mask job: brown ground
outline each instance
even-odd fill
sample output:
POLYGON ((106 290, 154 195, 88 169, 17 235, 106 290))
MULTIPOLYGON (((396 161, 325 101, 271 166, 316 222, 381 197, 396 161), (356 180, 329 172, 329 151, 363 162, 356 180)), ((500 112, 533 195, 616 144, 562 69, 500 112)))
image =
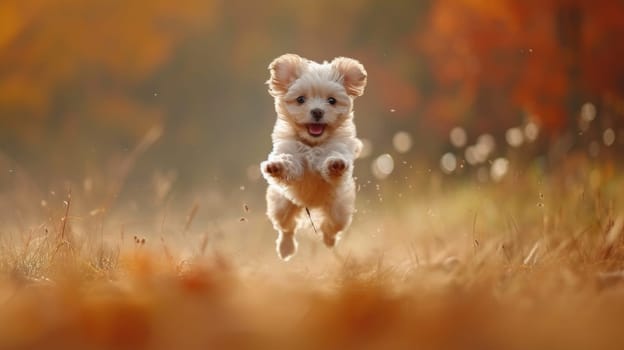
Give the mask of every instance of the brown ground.
POLYGON ((595 174, 577 179, 554 177, 543 180, 480 186, 474 184, 450 185, 443 189, 400 194, 391 188, 368 201, 360 197, 355 224, 333 252, 326 249, 308 226, 302 229, 299 254, 287 264, 275 258, 272 231, 260 207, 221 216, 217 235, 198 232, 148 234, 136 237, 111 223, 100 233, 71 213, 81 211, 75 196, 64 231, 62 210, 43 220, 27 219, 20 229, 7 224, 0 248, 0 349, 214 349, 233 348, 266 349, 440 349, 624 349, 624 244, 621 181, 595 174))

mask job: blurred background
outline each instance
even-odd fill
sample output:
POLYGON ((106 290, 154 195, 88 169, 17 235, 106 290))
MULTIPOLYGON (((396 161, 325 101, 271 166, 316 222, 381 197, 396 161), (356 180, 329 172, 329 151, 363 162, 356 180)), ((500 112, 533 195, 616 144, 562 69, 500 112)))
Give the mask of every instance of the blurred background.
POLYGON ((258 166, 271 149, 270 134, 275 117, 272 98, 266 93, 267 66, 272 59, 288 51, 319 62, 343 55, 361 60, 369 74, 367 91, 356 102, 356 124, 367 149, 355 168, 360 186, 430 187, 445 181, 474 181, 492 183, 552 171, 574 172, 578 163, 600 166, 598 177, 614 175, 624 144, 624 2, 619 0, 584 1, 576 0, 513 1, 441 0, 405 1, 296 1, 277 0, 257 2, 214 0, 90 0, 25 1, 3 0, 0 4, 0 194, 19 188, 22 195, 9 198, 15 204, 23 198, 40 198, 43 207, 49 197, 70 187, 84 193, 92 208, 108 208, 125 200, 140 201, 136 206, 162 206, 170 197, 213 199, 216 208, 232 194, 242 192, 261 203, 265 182, 259 177, 258 166))

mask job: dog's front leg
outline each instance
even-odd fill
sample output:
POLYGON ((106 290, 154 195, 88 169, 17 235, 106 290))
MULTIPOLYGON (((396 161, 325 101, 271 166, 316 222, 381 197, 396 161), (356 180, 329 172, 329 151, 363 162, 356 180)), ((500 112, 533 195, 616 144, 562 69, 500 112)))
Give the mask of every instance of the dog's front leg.
POLYGON ((266 161, 261 163, 261 171, 266 180, 270 182, 275 181, 283 183, 287 183, 299 179, 303 173, 303 165, 301 159, 298 159, 295 155, 287 153, 271 153, 266 161))

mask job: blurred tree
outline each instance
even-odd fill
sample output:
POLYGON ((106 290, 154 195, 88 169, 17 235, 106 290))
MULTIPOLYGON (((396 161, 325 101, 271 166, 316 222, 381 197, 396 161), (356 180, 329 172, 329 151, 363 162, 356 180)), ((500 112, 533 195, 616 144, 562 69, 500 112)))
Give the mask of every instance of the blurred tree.
POLYGON ((165 1, 138 1, 103 0, 89 1, 72 0, 27 2, 12 0, 0 2, 0 133, 1 145, 10 150, 16 145, 29 150, 32 157, 51 157, 63 164, 67 156, 58 145, 71 145, 107 147, 110 143, 134 142, 154 124, 164 117, 158 107, 137 97, 137 88, 171 57, 176 43, 211 18, 212 1, 197 0, 165 1), (48 151, 55 149, 59 152, 42 152, 44 145, 48 151))
POLYGON ((623 1, 611 0, 588 2, 569 0, 546 0, 538 3, 515 0, 425 0, 300 1, 272 0, 261 2, 210 0, 95 0, 24 1, 8 0, 0 1, 0 149, 42 179, 59 179, 93 177, 112 178, 110 169, 120 167, 129 154, 135 154, 137 172, 124 171, 138 186, 150 186, 146 179, 156 171, 175 171, 177 182, 188 184, 219 178, 232 183, 246 179, 246 169, 255 164, 270 150, 269 133, 274 120, 273 103, 266 92, 267 64, 276 56, 291 51, 317 61, 343 55, 356 57, 363 62, 370 76, 366 94, 356 103, 359 133, 373 142, 375 154, 392 151, 391 136, 398 130, 408 131, 418 145, 405 158, 438 160, 452 126, 465 126, 471 143, 477 133, 489 132, 498 137, 527 118, 535 119, 550 136, 576 131, 580 106, 589 101, 596 106, 603 128, 611 127, 617 145, 621 137, 617 127, 624 114, 624 66, 618 63, 624 52, 623 1), (157 142, 151 142, 148 151, 134 152, 150 130, 162 130, 157 142))
POLYGON ((599 104, 608 96, 620 100, 624 99, 624 66, 615 62, 624 52, 624 41, 616 39, 624 35, 624 22, 620 19, 624 10, 624 2, 613 0, 587 2, 572 0, 549 0, 536 3, 510 0, 495 1, 464 0, 452 2, 435 0, 429 17, 430 26, 413 49, 425 51, 435 84, 428 108, 428 116, 444 122, 437 125, 447 128, 453 123, 462 123, 467 119, 484 121, 481 130, 506 128, 520 121, 525 113, 536 119, 549 134, 555 135, 566 129, 576 129, 580 106, 587 101, 599 104))

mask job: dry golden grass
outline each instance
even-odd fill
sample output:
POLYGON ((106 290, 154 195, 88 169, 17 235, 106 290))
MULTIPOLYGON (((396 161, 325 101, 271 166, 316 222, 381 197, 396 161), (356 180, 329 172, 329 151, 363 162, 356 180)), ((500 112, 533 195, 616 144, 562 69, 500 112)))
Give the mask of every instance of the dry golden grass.
POLYGON ((0 250, 0 349, 204 349, 208 348, 289 349, 440 349, 621 349, 624 343, 624 246, 621 180, 589 167, 571 175, 556 174, 537 180, 529 175, 495 185, 479 185, 472 183, 445 184, 433 190, 431 184, 408 191, 399 183, 360 197, 355 224, 333 252, 325 249, 310 228, 303 228, 298 255, 288 264, 275 257, 272 228, 262 214, 262 204, 228 203, 238 209, 218 216, 219 224, 194 232, 193 221, 205 210, 195 203, 177 221, 175 232, 168 232, 164 218, 158 217, 154 234, 139 235, 114 224, 100 225, 82 217, 78 199, 52 210, 46 220, 3 228, 0 250))

